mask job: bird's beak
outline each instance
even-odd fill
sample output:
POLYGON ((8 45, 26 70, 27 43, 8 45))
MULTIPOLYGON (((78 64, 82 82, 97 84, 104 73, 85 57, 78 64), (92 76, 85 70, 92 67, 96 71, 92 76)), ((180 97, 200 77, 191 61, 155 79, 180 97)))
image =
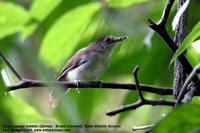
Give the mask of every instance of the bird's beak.
POLYGON ((119 42, 124 40, 128 38, 127 36, 118 36, 120 37, 116 37, 114 40, 115 42, 119 42))

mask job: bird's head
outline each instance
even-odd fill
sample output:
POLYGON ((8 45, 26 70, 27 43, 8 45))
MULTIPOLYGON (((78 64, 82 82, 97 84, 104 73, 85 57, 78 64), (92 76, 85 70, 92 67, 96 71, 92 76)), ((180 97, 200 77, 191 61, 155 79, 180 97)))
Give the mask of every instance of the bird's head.
POLYGON ((109 49, 112 50, 116 45, 117 44, 124 40, 128 38, 127 36, 118 36, 118 37, 111 35, 107 35, 102 37, 101 37, 96 40, 95 43, 105 49, 109 49))

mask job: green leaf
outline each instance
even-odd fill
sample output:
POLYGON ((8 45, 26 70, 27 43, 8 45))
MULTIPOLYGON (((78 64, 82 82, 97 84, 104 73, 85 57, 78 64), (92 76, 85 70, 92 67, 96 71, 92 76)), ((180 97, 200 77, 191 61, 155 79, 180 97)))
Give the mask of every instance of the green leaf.
POLYGON ((195 104, 191 104, 189 105, 183 105, 179 106, 176 110, 174 110, 169 114, 154 127, 152 131, 154 133, 168 133, 173 131, 173 133, 187 132, 191 132, 195 130, 195 128, 196 128, 200 127, 200 111, 198 110, 200 107, 200 105, 195 104))
POLYGON ((30 23, 24 26, 22 30, 21 40, 23 41, 29 36, 33 33, 38 26, 39 24, 36 22, 32 22, 34 23, 30 23))
POLYGON ((21 7, 8 2, 0 2, 0 33, 0 39, 4 37, 14 33, 18 31, 22 30, 24 24, 28 21, 30 17, 28 13, 21 7))
POLYGON ((16 97, 12 97, 8 96, 6 98, 5 96, 1 104, 3 108, 3 110, 7 112, 9 115, 9 116, 15 124, 19 124, 28 123, 38 122, 50 120, 50 118, 47 118, 40 113, 33 107, 28 104, 22 100, 16 97), (20 118, 19 116, 20 114, 20 118))
POLYGON ((109 0, 108 2, 109 6, 116 7, 127 7, 132 5, 141 3, 149 1, 147 0, 109 0))
POLYGON ((63 0, 54 0, 52 3, 52 0, 35 0, 31 7, 31 8, 30 12, 33 17, 39 21, 41 21, 45 19, 62 1, 63 0))
MULTIPOLYGON (((127 93, 124 98, 123 101, 123 105, 127 105, 134 102, 138 100, 138 96, 137 92, 133 93, 127 93)), ((118 123, 124 122, 123 121, 124 119, 128 119, 126 118, 130 116, 130 113, 133 113, 128 111, 126 112, 125 112, 119 115, 118 119, 118 123)))
POLYGON ((188 36, 184 39, 182 43, 176 52, 171 60, 170 64, 175 61, 175 59, 187 49, 192 43, 192 42, 200 36, 200 20, 194 27, 188 36))
POLYGON ((35 0, 32 5, 30 11, 30 13, 33 18, 30 22, 23 27, 22 35, 21 37, 22 41, 24 40, 34 32, 39 25, 39 22, 43 21, 62 1, 63 0, 54 0, 53 4, 51 0, 35 0))
POLYGON ((33 107, 28 104, 24 101, 18 98, 19 97, 6 96, 5 93, 6 88, 1 75, 0 78, 0 83, 1 87, 0 92, 0 103, 1 107, 0 114, 0 125, 5 124, 12 124, 10 123, 17 124, 24 124, 36 122, 49 121, 49 120, 52 121, 54 120, 52 118, 48 118, 44 116, 33 107))
POLYGON ((76 46, 76 45, 79 41, 83 33, 87 26, 90 22, 93 16, 100 8, 100 4, 98 3, 94 3, 92 4, 88 4, 81 6, 78 7, 70 11, 65 13, 52 27, 47 33, 42 42, 41 48, 39 53, 41 58, 50 66, 56 65, 57 64, 61 61, 68 57, 76 46))
POLYGON ((187 52, 186 56, 188 60, 189 60, 192 65, 192 66, 196 66, 200 61, 200 40, 196 40, 196 41, 192 43, 191 48, 190 46, 187 50, 187 52))
MULTIPOLYGON (((0 76, 0 103, 1 107, 0 114, 0 124, 1 125, 5 124, 10 123, 12 122, 12 118, 9 117, 11 116, 7 113, 7 109, 6 111, 2 103, 5 99, 4 97, 5 97, 6 88, 5 84, 3 80, 2 73, 0 76)), ((2 66, 3 61, 0 61, 0 70, 2 70, 2 68, 3 64, 2 66)), ((2 132, 2 127, 0 126, 0 129, 2 132)))
MULTIPOLYGON (((45 116, 41 113, 33 106, 32 106, 23 100, 16 96, 14 92, 9 92, 7 96, 5 96, 5 93, 0 93, 0 106, 1 104, 0 115, 0 125, 2 125, 1 123, 7 124, 11 122, 14 124, 26 124, 40 122, 47 122, 45 121, 55 122, 55 119, 51 117, 47 117, 45 116)), ((19 54, 20 55, 24 57, 19 59, 21 59, 27 64, 32 66, 32 68, 29 67, 29 70, 31 70, 36 74, 40 76, 41 74, 43 77, 40 77, 42 80, 42 78, 47 75, 47 77, 53 77, 48 75, 50 75, 50 72, 43 68, 38 60, 35 60, 36 55, 33 55, 33 51, 30 50, 25 47, 21 47, 21 45, 13 45, 13 52, 16 53, 16 50, 19 54), (40 73, 40 75, 39 75, 38 73, 40 73), (39 72, 37 73, 38 70, 39 72), (30 61, 31 59, 31 63, 30 61), (33 69, 34 67, 34 71, 33 69)), ((3 90, 4 85, 1 78, 0 79, 0 92, 3 90)), ((30 97, 33 98, 35 97, 30 97)))

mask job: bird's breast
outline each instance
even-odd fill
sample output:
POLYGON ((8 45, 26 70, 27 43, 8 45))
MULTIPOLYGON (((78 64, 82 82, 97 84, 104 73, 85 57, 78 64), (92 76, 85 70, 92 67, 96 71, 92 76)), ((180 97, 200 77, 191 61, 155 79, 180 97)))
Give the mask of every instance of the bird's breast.
POLYGON ((109 63, 110 56, 109 55, 101 54, 92 54, 87 57, 85 58, 87 58, 87 62, 84 64, 69 72, 67 76, 69 80, 80 80, 85 81, 83 80, 87 81, 89 80, 93 81, 91 80, 96 80, 104 74, 108 67, 109 63))

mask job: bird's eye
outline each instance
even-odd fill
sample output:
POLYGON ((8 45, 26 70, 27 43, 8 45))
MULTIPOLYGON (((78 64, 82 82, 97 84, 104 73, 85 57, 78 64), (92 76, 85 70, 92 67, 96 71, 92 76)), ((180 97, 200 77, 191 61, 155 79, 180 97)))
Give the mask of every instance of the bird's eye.
POLYGON ((107 37, 106 39, 105 37, 105 42, 111 42, 111 38, 107 37))

